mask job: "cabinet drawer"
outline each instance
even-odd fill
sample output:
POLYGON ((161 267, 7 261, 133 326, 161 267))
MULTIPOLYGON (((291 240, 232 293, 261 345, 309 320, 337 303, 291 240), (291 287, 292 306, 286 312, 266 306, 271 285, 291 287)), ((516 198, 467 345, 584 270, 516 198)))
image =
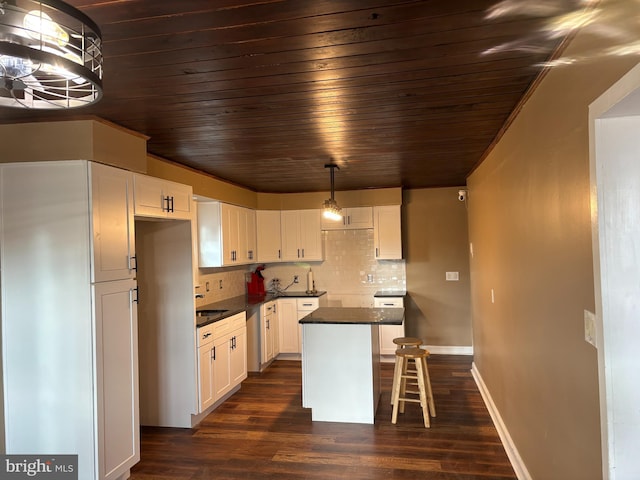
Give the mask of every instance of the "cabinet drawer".
POLYGON ((200 347, 208 344, 212 342, 214 338, 213 333, 213 324, 210 324, 203 327, 197 328, 197 346, 200 347))
POLYGON ((220 338, 222 336, 229 334, 231 331, 231 321, 230 323, 231 316, 212 324, 212 328, 213 338, 216 339, 220 338))
POLYGON ((234 331, 240 328, 246 327, 246 312, 243 312, 236 314, 228 318, 229 324, 230 322, 230 331, 234 331))
POLYGON ((374 308, 404 308, 403 301, 403 297, 375 297, 374 300, 374 308))
POLYGON ((297 311, 311 311, 315 310, 319 308, 319 298, 296 298, 297 304, 297 311))

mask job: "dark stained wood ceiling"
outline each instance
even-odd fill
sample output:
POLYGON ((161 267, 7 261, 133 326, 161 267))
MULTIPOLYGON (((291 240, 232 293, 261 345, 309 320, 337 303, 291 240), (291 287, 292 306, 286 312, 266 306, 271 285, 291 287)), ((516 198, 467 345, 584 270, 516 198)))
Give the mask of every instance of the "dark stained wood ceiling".
POLYGON ((549 20, 580 6, 580 1, 402 0, 179 0, 67 0, 101 26, 104 46, 104 97, 97 105, 72 111, 41 112, 0 109, 0 123, 95 115, 149 136, 148 152, 261 192, 327 191, 330 174, 323 166, 331 160, 341 166, 335 176, 336 190, 390 187, 416 188, 463 185, 467 174, 479 162, 563 38, 544 34, 549 20))

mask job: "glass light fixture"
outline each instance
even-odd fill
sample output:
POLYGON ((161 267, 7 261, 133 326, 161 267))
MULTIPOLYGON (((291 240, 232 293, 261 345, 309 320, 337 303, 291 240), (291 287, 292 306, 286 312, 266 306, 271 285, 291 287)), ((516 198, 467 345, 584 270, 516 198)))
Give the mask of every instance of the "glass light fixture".
POLYGON ((102 43, 100 30, 91 19, 78 10, 59 0, 0 0, 0 106, 33 109, 52 109, 80 107, 97 102, 102 96, 102 43))
POLYGON ((342 220, 342 216, 341 209, 337 203, 334 198, 334 171, 336 168, 339 169, 338 165, 334 164, 325 164, 325 168, 330 168, 331 192, 331 198, 324 201, 323 204, 323 216, 330 220, 338 221, 342 220))

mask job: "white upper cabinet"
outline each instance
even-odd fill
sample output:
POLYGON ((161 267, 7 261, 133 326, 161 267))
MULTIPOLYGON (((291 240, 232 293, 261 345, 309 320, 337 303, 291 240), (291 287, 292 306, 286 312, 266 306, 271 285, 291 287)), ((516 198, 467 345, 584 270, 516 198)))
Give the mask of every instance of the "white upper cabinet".
POLYGON ((400 205, 395 205, 391 206, 379 206, 373 207, 374 225, 374 235, 375 257, 377 260, 402 259, 402 244, 401 221, 401 214, 400 205))
POLYGON ((321 212, 318 208, 309 210, 289 210, 281 212, 282 256, 282 261, 323 261, 323 255, 321 229, 321 212))
POLYGON ((94 261, 92 271, 92 282, 98 282, 134 278, 136 265, 133 205, 133 176, 131 172, 95 163, 90 163, 92 223, 93 249, 94 261))
POLYGON ((253 211, 249 209, 219 202, 200 202, 197 207, 198 229, 199 263, 200 268, 247 264, 256 262, 256 236, 255 215, 253 211))
POLYGON ((322 230, 362 229, 368 229, 373 228, 373 207, 351 207, 351 208, 342 208, 342 221, 334 221, 322 217, 322 230))
POLYGON ((134 211, 136 216, 140 216, 160 218, 189 219, 192 217, 191 203, 192 195, 192 186, 181 184, 141 174, 134 174, 134 188, 135 206, 134 211))
POLYGON ((258 210, 256 213, 257 239, 257 261, 261 263, 281 262, 281 212, 278 210, 258 210))

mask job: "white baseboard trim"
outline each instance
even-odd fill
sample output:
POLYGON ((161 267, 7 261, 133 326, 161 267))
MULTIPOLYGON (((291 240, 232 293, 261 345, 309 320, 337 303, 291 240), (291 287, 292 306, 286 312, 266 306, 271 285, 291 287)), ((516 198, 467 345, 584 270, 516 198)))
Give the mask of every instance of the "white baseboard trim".
POLYGON ((471 373, 477 385, 504 447, 510 461, 519 480, 533 480, 525 465, 506 427, 496 406, 493 401, 491 396, 474 362, 472 364, 471 373))
MULTIPOLYGON (((473 355, 473 346, 433 346, 427 345, 422 347, 427 349, 430 354, 455 355, 473 355)), ((395 354, 380 354, 380 361, 384 363, 395 363, 395 354)))
POLYGON ((473 346, 439 346, 427 345, 423 347, 425 348, 432 354, 457 355, 473 355, 473 346))

